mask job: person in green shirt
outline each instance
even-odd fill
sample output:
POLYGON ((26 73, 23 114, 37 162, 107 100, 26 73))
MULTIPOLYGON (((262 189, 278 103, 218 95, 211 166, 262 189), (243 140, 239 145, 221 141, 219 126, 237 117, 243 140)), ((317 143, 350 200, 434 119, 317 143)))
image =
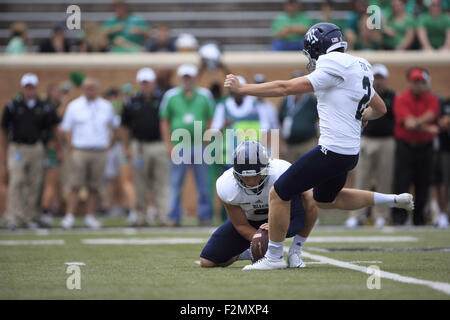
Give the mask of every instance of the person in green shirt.
POLYGON ((374 5, 379 7, 381 9, 381 13, 384 18, 388 17, 392 15, 392 7, 394 6, 393 1, 389 0, 370 0, 369 2, 369 6, 370 6, 374 5))
POLYGON ((369 17, 367 12, 368 4, 368 0, 363 0, 361 1, 352 1, 353 9, 347 16, 344 31, 344 35, 348 43, 348 50, 378 50, 381 46, 382 36, 378 29, 369 29, 367 26, 367 21, 369 17))
POLYGON ((21 22, 16 22, 11 25, 10 30, 11 34, 10 39, 6 47, 5 52, 7 54, 24 54, 28 52, 27 43, 27 27, 25 23, 21 22))
POLYGON ((159 114, 160 118, 162 136, 167 148, 170 158, 170 193, 169 226, 180 226, 182 213, 181 202, 181 193, 186 172, 189 167, 193 169, 197 191, 199 225, 206 226, 211 224, 212 216, 212 209, 210 193, 208 186, 208 166, 203 158, 203 134, 210 126, 214 111, 214 100, 209 90, 196 86, 198 71, 194 65, 184 64, 178 68, 177 73, 181 85, 166 92, 162 100, 159 114), (200 132, 197 124, 201 125, 200 132), (174 138, 179 134, 180 138, 174 138), (189 137, 184 136, 188 133, 189 137))
POLYGON ((287 0, 284 4, 284 13, 282 13, 275 18, 272 24, 272 34, 274 38, 272 45, 272 49, 276 51, 288 51, 303 50, 303 38, 308 29, 312 24, 310 19, 306 13, 299 12, 300 4, 295 0, 287 0))
POLYGON ((447 13, 443 12, 440 0, 432 0, 429 8, 429 12, 421 15, 419 17, 417 28, 417 33, 422 49, 429 51, 432 50, 450 50, 450 18, 447 13))
POLYGON ((321 16, 319 19, 313 19, 313 20, 312 24, 316 24, 322 22, 327 22, 332 23, 336 25, 340 28, 342 29, 344 25, 343 21, 334 17, 333 8, 333 1, 329 0, 325 0, 320 6, 321 16))
POLYGON ((409 48, 412 44, 414 40, 414 21, 413 17, 406 12, 405 7, 406 0, 392 0, 392 14, 388 16, 386 20, 382 19, 384 24, 382 28, 383 36, 383 47, 387 49, 404 50, 409 48))
POLYGON ((115 17, 105 22, 102 27, 110 42, 110 51, 118 53, 131 53, 144 51, 144 46, 146 39, 150 36, 150 32, 148 23, 140 17, 130 12, 127 4, 125 0, 114 0, 112 5, 115 13, 115 17))

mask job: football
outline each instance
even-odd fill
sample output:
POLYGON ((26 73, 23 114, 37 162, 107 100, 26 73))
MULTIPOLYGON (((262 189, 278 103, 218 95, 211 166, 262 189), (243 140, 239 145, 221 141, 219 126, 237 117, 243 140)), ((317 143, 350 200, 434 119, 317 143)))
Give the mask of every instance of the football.
POLYGON ((268 231, 263 229, 259 228, 255 234, 252 239, 250 248, 252 256, 252 261, 255 262, 262 258, 265 254, 268 248, 268 243, 269 239, 268 235, 268 231))

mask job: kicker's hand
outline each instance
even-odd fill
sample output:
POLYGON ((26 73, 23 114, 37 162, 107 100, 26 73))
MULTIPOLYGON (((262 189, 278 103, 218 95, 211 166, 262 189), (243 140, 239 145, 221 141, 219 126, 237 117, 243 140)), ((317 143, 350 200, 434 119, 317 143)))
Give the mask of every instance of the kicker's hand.
POLYGON ((224 84, 224 87, 229 89, 231 93, 239 93, 238 90, 239 92, 240 83, 238 79, 235 75, 231 74, 228 74, 226 77, 224 84))

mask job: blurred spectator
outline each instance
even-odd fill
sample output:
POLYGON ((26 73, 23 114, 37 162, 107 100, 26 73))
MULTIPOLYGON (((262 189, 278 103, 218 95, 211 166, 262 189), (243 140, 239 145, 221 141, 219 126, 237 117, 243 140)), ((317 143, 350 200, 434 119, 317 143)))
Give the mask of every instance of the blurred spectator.
POLYGON ((88 187, 88 193, 87 213, 84 219, 85 226, 95 229, 100 228, 101 224, 95 219, 94 214, 96 211, 98 194, 102 184, 106 158, 107 149, 110 148, 113 140, 113 133, 115 121, 115 115, 113 107, 110 102, 98 96, 99 88, 99 83, 97 79, 90 77, 85 77, 82 85, 83 95, 70 102, 67 108, 62 121, 61 128, 66 133, 66 140, 71 142, 70 154, 70 158, 72 166, 69 178, 69 182, 71 189, 69 194, 66 214, 61 223, 63 228, 68 229, 72 227, 74 223, 74 213, 77 208, 79 191, 81 187, 88 187))
POLYGON ((224 100, 225 97, 223 96, 222 92, 222 88, 221 83, 217 82, 213 82, 210 86, 209 90, 210 90, 212 94, 216 105, 220 102, 224 100))
MULTIPOLYGON (((256 135, 252 137, 243 137, 237 136, 225 141, 223 145, 224 149, 224 159, 226 160, 226 164, 229 165, 232 161, 231 157, 235 148, 239 143, 248 138, 256 140, 260 140, 260 129, 269 130, 270 126, 270 122, 268 118, 268 114, 265 114, 263 108, 258 108, 258 102, 256 97, 243 95, 233 93, 216 106, 212 123, 211 128, 217 130, 222 130, 231 129, 235 131, 238 130, 242 130, 244 132, 253 133, 256 135)), ((241 76, 237 76, 241 83, 247 83, 245 79, 241 76)), ((225 134, 224 138, 229 138, 225 134)))
MULTIPOLYGON (((395 142, 393 134, 395 120, 392 107, 394 102, 395 94, 387 85, 389 74, 388 69, 383 65, 378 64, 373 66, 374 83, 373 86, 376 91, 384 101, 388 112, 382 117, 376 120, 370 121, 363 131, 361 141, 361 147, 358 165, 355 171, 355 189, 374 190, 383 193, 392 193, 392 183, 395 142)), ((384 226, 389 218, 389 207, 374 206, 372 209, 375 227, 380 227, 384 226)), ((351 228, 356 226, 363 221, 360 220, 366 211, 364 208, 350 213, 350 217, 346 222, 346 226, 351 228)))
POLYGON ((419 16, 417 27, 417 33, 421 45, 424 50, 431 50, 435 49, 448 50, 450 49, 450 17, 447 12, 443 12, 440 0, 431 0, 429 11, 428 13, 424 13, 419 16))
POLYGON ((27 27, 25 23, 21 22, 14 22, 10 27, 10 39, 6 47, 5 54, 24 54, 28 52, 29 43, 28 42, 29 40, 27 36, 27 27))
MULTIPOLYGON (((133 216, 130 212, 135 205, 136 197, 135 188, 133 178, 133 171, 132 164, 126 156, 123 146, 121 146, 123 150, 123 154, 121 160, 119 171, 119 182, 121 190, 123 197, 123 208, 125 208, 125 213, 128 219, 133 216)), ((121 93, 121 102, 124 108, 127 103, 129 103, 135 94, 135 91, 132 83, 126 83, 122 85, 120 93, 121 93)), ((122 145, 123 136, 122 131, 120 128, 118 138, 122 145)), ((122 108, 120 114, 124 113, 122 108)))
POLYGON ((51 37, 42 41, 39 48, 39 52, 44 53, 63 53, 70 52, 70 44, 69 40, 65 38, 65 27, 66 29, 65 23, 56 23, 53 28, 51 37))
MULTIPOLYGON (((211 203, 215 203, 217 198, 216 185, 216 180, 222 175, 226 168, 223 164, 214 162, 209 167, 209 185, 211 196, 211 203)), ((212 93, 215 104, 214 111, 218 104, 223 102, 228 96, 224 96, 222 89, 223 85, 221 82, 215 81, 210 84, 209 89, 212 93)), ((219 203, 220 209, 220 213, 221 221, 226 221, 228 217, 225 208, 223 204, 219 203)), ((217 156, 216 155, 214 150, 214 152, 213 157, 217 156)), ((223 152, 220 149, 219 152, 223 152)))
MULTIPOLYGON (((267 132, 262 132, 267 138, 260 137, 260 141, 264 142, 267 141, 266 147, 269 155, 271 155, 271 149, 272 145, 271 136, 271 130, 280 130, 280 125, 278 117, 278 112, 274 105, 267 99, 262 97, 256 97, 256 106, 260 115, 263 115, 267 124, 264 129, 267 132)), ((259 73, 254 75, 253 80, 254 83, 258 84, 266 82, 267 80, 264 74, 259 73)), ((278 143, 278 141, 274 141, 274 143, 278 143)), ((275 148, 279 149, 279 145, 275 148)))
POLYGON ((210 194, 208 186, 208 166, 203 160, 203 148, 202 141, 196 141, 194 138, 194 124, 200 122, 201 124, 201 138, 206 129, 210 127, 211 119, 213 115, 214 103, 211 93, 206 89, 197 87, 197 80, 198 70, 194 65, 188 64, 183 64, 178 68, 177 73, 180 83, 179 87, 169 90, 164 96, 160 107, 161 128, 162 136, 166 145, 169 157, 171 157, 173 149, 182 158, 186 157, 190 159, 190 164, 185 163, 175 164, 172 157, 170 163, 170 216, 169 214, 170 225, 175 226, 180 225, 182 212, 181 203, 181 192, 186 172, 190 166, 193 170, 197 189, 199 221, 200 225, 210 225, 212 217, 212 207, 210 201, 210 194), (171 134, 178 129, 183 129, 188 131, 192 140, 188 142, 183 140, 175 146, 171 139, 171 134), (194 153, 196 158, 202 159, 201 164, 194 163, 194 153), (183 154, 184 151, 189 152, 188 156, 183 154))
POLYGON ((21 93, 8 103, 3 111, 1 126, 1 145, 4 152, 4 159, 2 159, 2 165, 6 166, 9 177, 7 210, 5 217, 8 229, 24 226, 33 229, 38 226, 37 222, 40 216, 38 211, 40 191, 42 185, 44 162, 44 149, 42 143, 42 136, 45 130, 56 130, 57 118, 55 110, 40 100, 37 93, 38 79, 35 74, 27 73, 21 79, 21 93))
POLYGON ((425 3, 429 1, 425 0, 408 0, 406 4, 406 11, 410 14, 414 16, 416 18, 420 15, 427 12, 428 10, 428 8, 426 4, 425 3))
POLYGON ((194 35, 187 33, 183 33, 179 35, 175 41, 175 45, 176 51, 181 52, 193 52, 197 50, 198 46, 198 42, 194 35))
MULTIPOLYGON (((62 196, 61 189, 59 185, 59 167, 62 160, 62 149, 57 146, 61 146, 61 138, 59 129, 47 133, 44 140, 45 152, 45 173, 44 188, 41 201, 42 213, 41 224, 49 228, 53 223, 53 213, 58 213, 61 208, 62 196)), ((64 92, 62 87, 56 84, 50 84, 47 90, 47 96, 46 101, 47 105, 51 107, 57 115, 57 123, 61 121, 58 110, 64 100, 64 92)))
POLYGON ((156 215, 155 220, 160 225, 167 225, 169 190, 169 167, 167 159, 167 151, 161 137, 159 118, 159 111, 161 98, 154 95, 155 84, 156 76, 153 70, 149 68, 143 68, 138 71, 136 78, 141 90, 125 105, 122 115, 121 132, 122 130, 122 143, 127 157, 133 164, 133 170, 134 182, 136 190, 136 201, 131 209, 129 217, 129 222, 133 225, 141 226, 145 224, 145 216, 147 212, 147 191, 151 190, 156 209, 156 215))
MULTIPOLYGON (((413 219, 414 225, 425 225, 424 209, 429 193, 432 158, 433 154, 432 141, 438 130, 436 123, 439 112, 438 98, 429 91, 430 76, 426 71, 420 68, 411 68, 406 75, 409 82, 409 89, 405 92, 397 95, 394 101, 394 112, 395 120, 394 133, 396 140, 396 145, 394 165, 394 194, 409 192, 410 185, 414 184, 415 204, 413 219)), ((404 209, 394 208, 392 212, 394 225, 402 225, 407 223, 407 214, 404 209)))
POLYGON ((84 23, 82 35, 78 50, 81 52, 107 52, 109 48, 109 41, 107 36, 105 32, 99 23, 94 21, 88 21, 84 23))
POLYGON ((131 13, 128 5, 125 0, 115 0, 111 3, 114 10, 115 17, 105 22, 102 27, 109 39, 110 43, 110 51, 118 53, 131 53, 144 51, 144 45, 146 40, 150 35, 149 26, 146 21, 137 15, 131 13))
POLYGON ((369 29, 367 26, 368 12, 367 14, 368 1, 366 0, 358 1, 354 0, 352 1, 353 7, 353 11, 348 14, 344 31, 344 35, 347 40, 350 50, 355 49, 355 50, 370 49, 375 50, 381 47, 382 40, 382 36, 380 32, 376 29, 369 29))
POLYGON ((212 73, 214 73, 220 70, 224 73, 224 75, 231 73, 227 66, 222 62, 221 57, 222 59, 222 54, 217 44, 213 43, 207 43, 199 48, 198 52, 201 58, 201 64, 199 74, 199 80, 205 71, 212 73))
MULTIPOLYGON (((102 205, 101 207, 104 212, 114 216, 121 212, 122 200, 121 196, 122 192, 119 177, 119 171, 125 157, 123 148, 121 144, 119 135, 116 135, 111 148, 107 151, 104 175, 104 180, 106 185, 102 191, 102 205)), ((115 113, 114 122, 114 126, 117 127, 120 125, 120 117, 123 107, 123 103, 119 89, 115 87, 111 87, 104 92, 103 97, 110 102, 113 107, 115 113)))
MULTIPOLYGON (((312 94, 307 93, 288 96, 281 103, 279 114, 279 118, 281 125, 281 134, 284 140, 285 144, 284 159, 292 163, 294 162, 304 154, 308 152, 317 145, 317 140, 318 132, 316 122, 318 121, 317 100, 312 94)), ((299 77, 305 75, 301 72, 297 71, 293 73, 292 78, 299 77)))
POLYGON ((171 80, 173 72, 173 70, 169 68, 161 68, 157 70, 156 83, 153 94, 157 99, 162 99, 162 98, 166 92, 172 88, 171 80))
POLYGON ((404 50, 410 48, 414 40, 414 18, 405 11, 405 4, 406 0, 392 0, 392 14, 383 20, 385 24, 382 28, 384 38, 383 41, 383 47, 387 49, 404 50))
POLYGON ((340 19, 336 19, 334 16, 333 11, 333 1, 331 0, 324 0, 326 1, 322 2, 320 6, 321 16, 319 19, 315 19, 312 24, 314 24, 322 22, 327 22, 332 23, 343 29, 343 23, 340 19))
POLYGON ((172 52, 176 51, 174 40, 171 38, 170 29, 165 25, 159 25, 157 29, 155 37, 150 39, 147 43, 146 46, 147 51, 152 52, 172 52))
POLYGON ((440 129, 439 138, 439 143, 440 149, 438 154, 439 158, 440 170, 442 174, 442 183, 438 187, 438 198, 440 213, 435 222, 434 222, 438 228, 448 228, 449 224, 448 217, 448 205, 450 190, 450 100, 448 97, 446 100, 442 101, 440 111, 440 117, 438 123, 440 129))
POLYGON ((300 2, 296 0, 286 0, 284 3, 284 12, 277 16, 272 23, 272 34, 274 38, 272 45, 272 49, 276 51, 288 51, 303 50, 303 38, 308 29, 312 24, 308 14, 304 12, 299 12, 300 6, 300 2))
MULTIPOLYGON (((369 3, 370 6, 374 5, 378 6, 381 10, 382 18, 386 18, 392 15, 392 10, 393 4, 391 0, 370 0, 369 3)), ((407 0, 405 0, 406 3, 407 0)))
POLYGON ((133 97, 134 93, 134 89, 133 84, 129 83, 126 83, 122 85, 120 90, 122 103, 126 103, 133 97))

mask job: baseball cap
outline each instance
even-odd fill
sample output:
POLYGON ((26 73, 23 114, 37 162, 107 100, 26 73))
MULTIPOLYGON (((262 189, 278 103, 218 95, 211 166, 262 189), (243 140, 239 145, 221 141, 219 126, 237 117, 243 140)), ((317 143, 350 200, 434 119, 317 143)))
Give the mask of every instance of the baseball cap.
POLYGON ((419 80, 428 81, 428 75, 422 70, 417 68, 413 68, 408 74, 408 79, 411 81, 419 80))
POLYGON ((240 83, 243 84, 247 84, 247 82, 244 77, 237 75, 239 76, 236 76, 240 83))
POLYGON ((385 65, 379 64, 375 64, 372 69, 373 71, 373 75, 379 75, 383 77, 384 78, 388 78, 389 76, 389 72, 385 65))
POLYGON ((197 76, 198 71, 196 66, 192 64, 183 64, 178 68, 177 73, 177 74, 179 77, 188 76, 193 77, 197 76))
POLYGON ((263 83, 267 81, 267 80, 264 74, 258 73, 254 75, 253 80, 256 83, 263 83))
POLYGON ((143 82, 145 81, 150 82, 154 82, 156 78, 155 72, 150 68, 141 68, 137 73, 136 78, 137 82, 143 82))
POLYGON ((23 75, 21 79, 21 86, 24 87, 27 85, 31 85, 36 87, 37 86, 39 82, 38 83, 38 78, 35 74, 29 73, 27 73, 23 75))
POLYGON ((204 45, 198 50, 198 52, 202 58, 206 59, 215 60, 219 60, 221 55, 219 48, 215 43, 208 43, 204 45))
POLYGON ((196 38, 192 34, 186 33, 181 33, 175 41, 175 45, 177 49, 184 48, 193 49, 197 49, 198 45, 198 42, 196 38))

